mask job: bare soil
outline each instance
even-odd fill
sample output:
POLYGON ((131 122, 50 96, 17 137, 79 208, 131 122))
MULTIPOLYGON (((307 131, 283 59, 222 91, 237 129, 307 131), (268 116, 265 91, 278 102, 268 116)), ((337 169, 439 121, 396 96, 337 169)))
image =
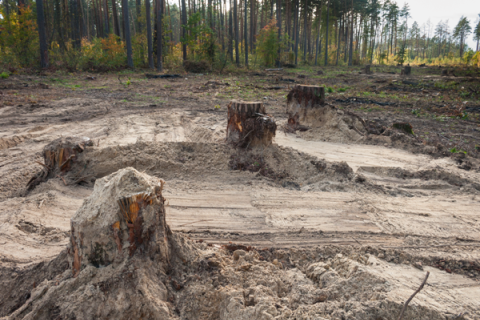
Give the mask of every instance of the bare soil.
POLYGON ((411 301, 403 319, 480 319, 480 156, 479 79, 457 70, 456 77, 441 77, 441 68, 412 68, 413 76, 402 77, 398 68, 372 68, 374 74, 360 74, 361 69, 323 68, 310 67, 272 72, 253 72, 219 75, 184 74, 180 79, 146 79, 143 73, 101 74, 88 81, 85 74, 16 75, 0 82, 0 284, 0 316, 9 319, 107 319, 113 316, 103 312, 116 303, 124 308, 123 318, 136 317, 134 305, 147 299, 142 288, 161 282, 164 294, 158 299, 171 319, 396 319, 404 303, 424 279, 427 270, 431 273, 424 289, 411 301), (71 237, 71 219, 91 195, 96 181, 128 167, 166 182, 163 192, 166 202, 166 220, 183 251, 176 268, 162 275, 145 260, 127 262, 118 270, 88 267, 73 279, 66 249, 71 237), (227 105, 233 99, 263 102, 278 125, 272 146, 239 151, 226 143, 227 105), (332 87, 325 100, 340 115, 325 120, 325 127, 291 133, 286 128, 286 95, 295 83, 332 87), (87 137, 94 143, 79 154, 72 171, 53 175, 29 191, 27 183, 44 169, 43 148, 60 137, 87 137), (360 117, 365 122, 366 130, 352 133, 339 121, 346 112, 360 117), (80 311, 73 303, 104 298, 110 305, 104 310, 80 311), (129 276, 110 294, 105 286, 118 271, 129 276), (394 123, 411 123, 414 135, 393 127, 394 123), (129 301, 124 295, 136 295, 129 301))

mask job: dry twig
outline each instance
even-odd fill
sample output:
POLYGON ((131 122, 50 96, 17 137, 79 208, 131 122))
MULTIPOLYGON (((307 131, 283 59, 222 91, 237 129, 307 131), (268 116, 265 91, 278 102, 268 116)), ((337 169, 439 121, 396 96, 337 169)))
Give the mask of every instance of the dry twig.
POLYGON ((418 292, 420 292, 423 288, 429 276, 430 272, 427 272, 426 276, 424 280, 420 286, 410 297, 405 303, 398 318, 398 320, 401 320, 403 316, 404 312, 406 309, 408 305, 418 292))

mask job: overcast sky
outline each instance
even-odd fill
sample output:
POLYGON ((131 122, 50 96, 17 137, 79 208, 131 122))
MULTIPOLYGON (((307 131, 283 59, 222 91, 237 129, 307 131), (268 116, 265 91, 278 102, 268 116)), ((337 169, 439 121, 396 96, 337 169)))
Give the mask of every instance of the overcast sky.
MULTIPOLYGON (((451 31, 458 22, 462 15, 466 16, 470 21, 470 24, 473 30, 480 14, 480 0, 456 0, 452 1, 442 0, 411 0, 413 1, 398 0, 397 2, 400 8, 402 8, 405 2, 409 4, 412 18, 410 18, 409 27, 415 20, 421 26, 422 24, 427 22, 429 18, 434 27, 441 20, 447 20, 451 31)), ((472 33, 469 37, 467 42, 472 49, 476 50, 476 42, 473 41, 473 37, 472 33)))

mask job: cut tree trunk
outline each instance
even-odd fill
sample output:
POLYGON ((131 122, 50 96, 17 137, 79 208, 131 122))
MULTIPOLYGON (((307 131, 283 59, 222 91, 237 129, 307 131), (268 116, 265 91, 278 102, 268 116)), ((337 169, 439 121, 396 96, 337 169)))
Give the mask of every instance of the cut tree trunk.
POLYGON ((237 147, 243 148, 263 146, 268 146, 272 144, 272 140, 275 135, 277 127, 274 118, 266 114, 265 106, 260 102, 251 102, 231 101, 228 108, 227 141, 237 147))
POLYGON ((43 170, 39 172, 33 177, 30 180, 27 184, 27 189, 30 190, 42 182, 46 181, 50 177, 54 177, 72 170, 75 162, 77 162, 78 155, 84 151, 85 147, 93 145, 93 143, 89 138, 68 137, 64 137, 55 140, 44 147, 43 154, 44 159, 43 170))
POLYGON ((371 65, 366 65, 364 69, 364 73, 367 74, 372 74, 372 72, 370 68, 371 68, 371 65))
POLYGON ((404 75, 410 75, 411 73, 411 66, 406 66, 402 69, 401 74, 404 75))
POLYGON ((285 129, 289 132, 304 131, 311 129, 320 130, 321 134, 327 139, 332 141, 357 140, 363 136, 365 131, 365 123, 362 118, 350 112, 341 110, 331 105, 325 103, 325 95, 324 88, 318 86, 300 85, 293 88, 287 96, 287 107, 286 112, 288 115, 288 122, 285 129))
POLYGON ((287 113, 289 117, 289 124, 294 123, 299 125, 308 122, 309 113, 310 113, 315 109, 322 108, 325 102, 325 94, 324 87, 305 85, 300 85, 293 88, 290 92, 287 97, 287 113))

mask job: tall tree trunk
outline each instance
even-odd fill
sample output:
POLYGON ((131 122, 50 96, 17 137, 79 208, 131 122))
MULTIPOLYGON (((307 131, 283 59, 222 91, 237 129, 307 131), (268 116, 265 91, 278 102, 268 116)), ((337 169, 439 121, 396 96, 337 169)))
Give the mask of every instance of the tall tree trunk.
POLYGON ((271 0, 271 10, 270 19, 273 19, 274 15, 274 0, 271 0))
POLYGON ((112 9, 114 28, 114 32, 119 38, 120 36, 120 29, 117 10, 116 0, 112 0, 112 9))
POLYGON ((303 30, 304 36, 304 43, 303 48, 304 52, 304 56, 303 58, 305 64, 307 61, 307 22, 308 18, 307 14, 308 8, 307 0, 305 0, 304 5, 304 26, 303 30))
POLYGON ((229 42, 228 47, 229 45, 229 51, 230 59, 233 63, 233 38, 234 32, 233 28, 232 5, 231 0, 229 0, 229 29, 229 42))
POLYGON ((337 51, 335 65, 338 66, 339 57, 341 48, 341 38, 342 30, 345 19, 344 15, 341 15, 340 18, 340 27, 338 28, 337 45, 337 51))
POLYGON ((222 0, 219 0, 220 21, 220 26, 219 31, 220 29, 220 34, 222 49, 223 53, 225 51, 225 47, 224 34, 225 30, 224 25, 224 15, 222 9, 222 0))
POLYGON ((136 0, 136 18, 137 24, 136 22, 138 33, 141 33, 142 31, 142 24, 140 20, 141 14, 141 0, 136 0))
POLYGON ((247 25, 248 27, 247 20, 247 15, 248 17, 247 10, 247 0, 243 0, 244 2, 244 39, 245 45, 244 43, 245 53, 245 65, 248 69, 248 32, 247 25))
MULTIPOLYGON (((186 28, 185 28, 187 24, 187 16, 185 0, 182 0, 182 37, 185 38, 186 36, 186 28)), ((182 46, 183 54, 183 59, 184 61, 187 60, 187 44, 184 42, 182 46)))
POLYGON ((48 67, 48 50, 46 36, 45 24, 45 20, 43 4, 43 0, 38 0, 36 1, 38 32, 39 32, 40 50, 40 57, 41 59, 40 64, 42 68, 44 68, 48 67))
POLYGON ((295 65, 299 64, 298 63, 298 52, 299 34, 299 21, 298 17, 299 13, 299 4, 300 4, 299 0, 295 0, 295 18, 294 22, 295 28, 295 49, 294 47, 295 55, 295 65))
POLYGON ((122 7, 123 19, 125 27, 125 35, 127 50, 127 64, 130 68, 134 67, 133 63, 132 54, 132 48, 130 31, 129 12, 128 4, 128 0, 122 0, 122 7))
POLYGON ((104 6, 105 24, 105 36, 108 36, 109 32, 110 34, 109 19, 108 1, 109 0, 104 0, 104 6))
POLYGON ((328 0, 327 5, 327 16, 326 27, 325 52, 325 60, 324 65, 327 66, 328 64, 328 44, 329 22, 329 12, 330 12, 329 8, 330 4, 328 0))
POLYGON ((158 6, 156 15, 157 29, 157 70, 159 71, 163 71, 162 55, 163 47, 163 9, 164 5, 163 0, 158 0, 158 6))
POLYGON ((352 9, 351 16, 350 37, 350 41, 349 56, 349 60, 348 65, 351 66, 352 66, 353 62, 353 46, 354 28, 353 24, 354 20, 353 21, 354 17, 353 11, 354 9, 353 4, 353 0, 352 1, 352 9))
POLYGON ((317 56, 321 51, 321 41, 319 41, 320 39, 321 23, 322 11, 323 9, 322 2, 320 2, 320 7, 318 19, 319 19, 318 24, 317 36, 316 40, 316 44, 315 61, 315 67, 317 64, 317 56), (319 42, 320 44, 320 50, 319 47, 319 42))
POLYGON ((255 30, 254 31, 254 26, 255 18, 254 20, 255 12, 255 0, 250 0, 250 5, 251 3, 250 10, 250 35, 249 39, 250 43, 250 49, 253 53, 254 34, 255 30))
POLYGON ((151 19, 150 0, 145 0, 146 19, 147 31, 147 36, 148 56, 148 61, 149 67, 150 69, 154 69, 153 51, 152 36, 151 19))
POLYGON ((238 21, 238 17, 237 12, 238 14, 237 5, 237 0, 233 0, 234 4, 234 11, 233 15, 234 17, 235 41, 235 60, 238 67, 240 62, 239 53, 239 38, 238 21))
MULTIPOLYGON (((277 0, 276 6, 277 6, 276 10, 277 14, 277 19, 278 37, 278 42, 280 45, 281 41, 282 21, 281 18, 281 0, 277 0)), ((278 67, 280 67, 281 61, 281 46, 279 46, 278 53, 278 67)))

